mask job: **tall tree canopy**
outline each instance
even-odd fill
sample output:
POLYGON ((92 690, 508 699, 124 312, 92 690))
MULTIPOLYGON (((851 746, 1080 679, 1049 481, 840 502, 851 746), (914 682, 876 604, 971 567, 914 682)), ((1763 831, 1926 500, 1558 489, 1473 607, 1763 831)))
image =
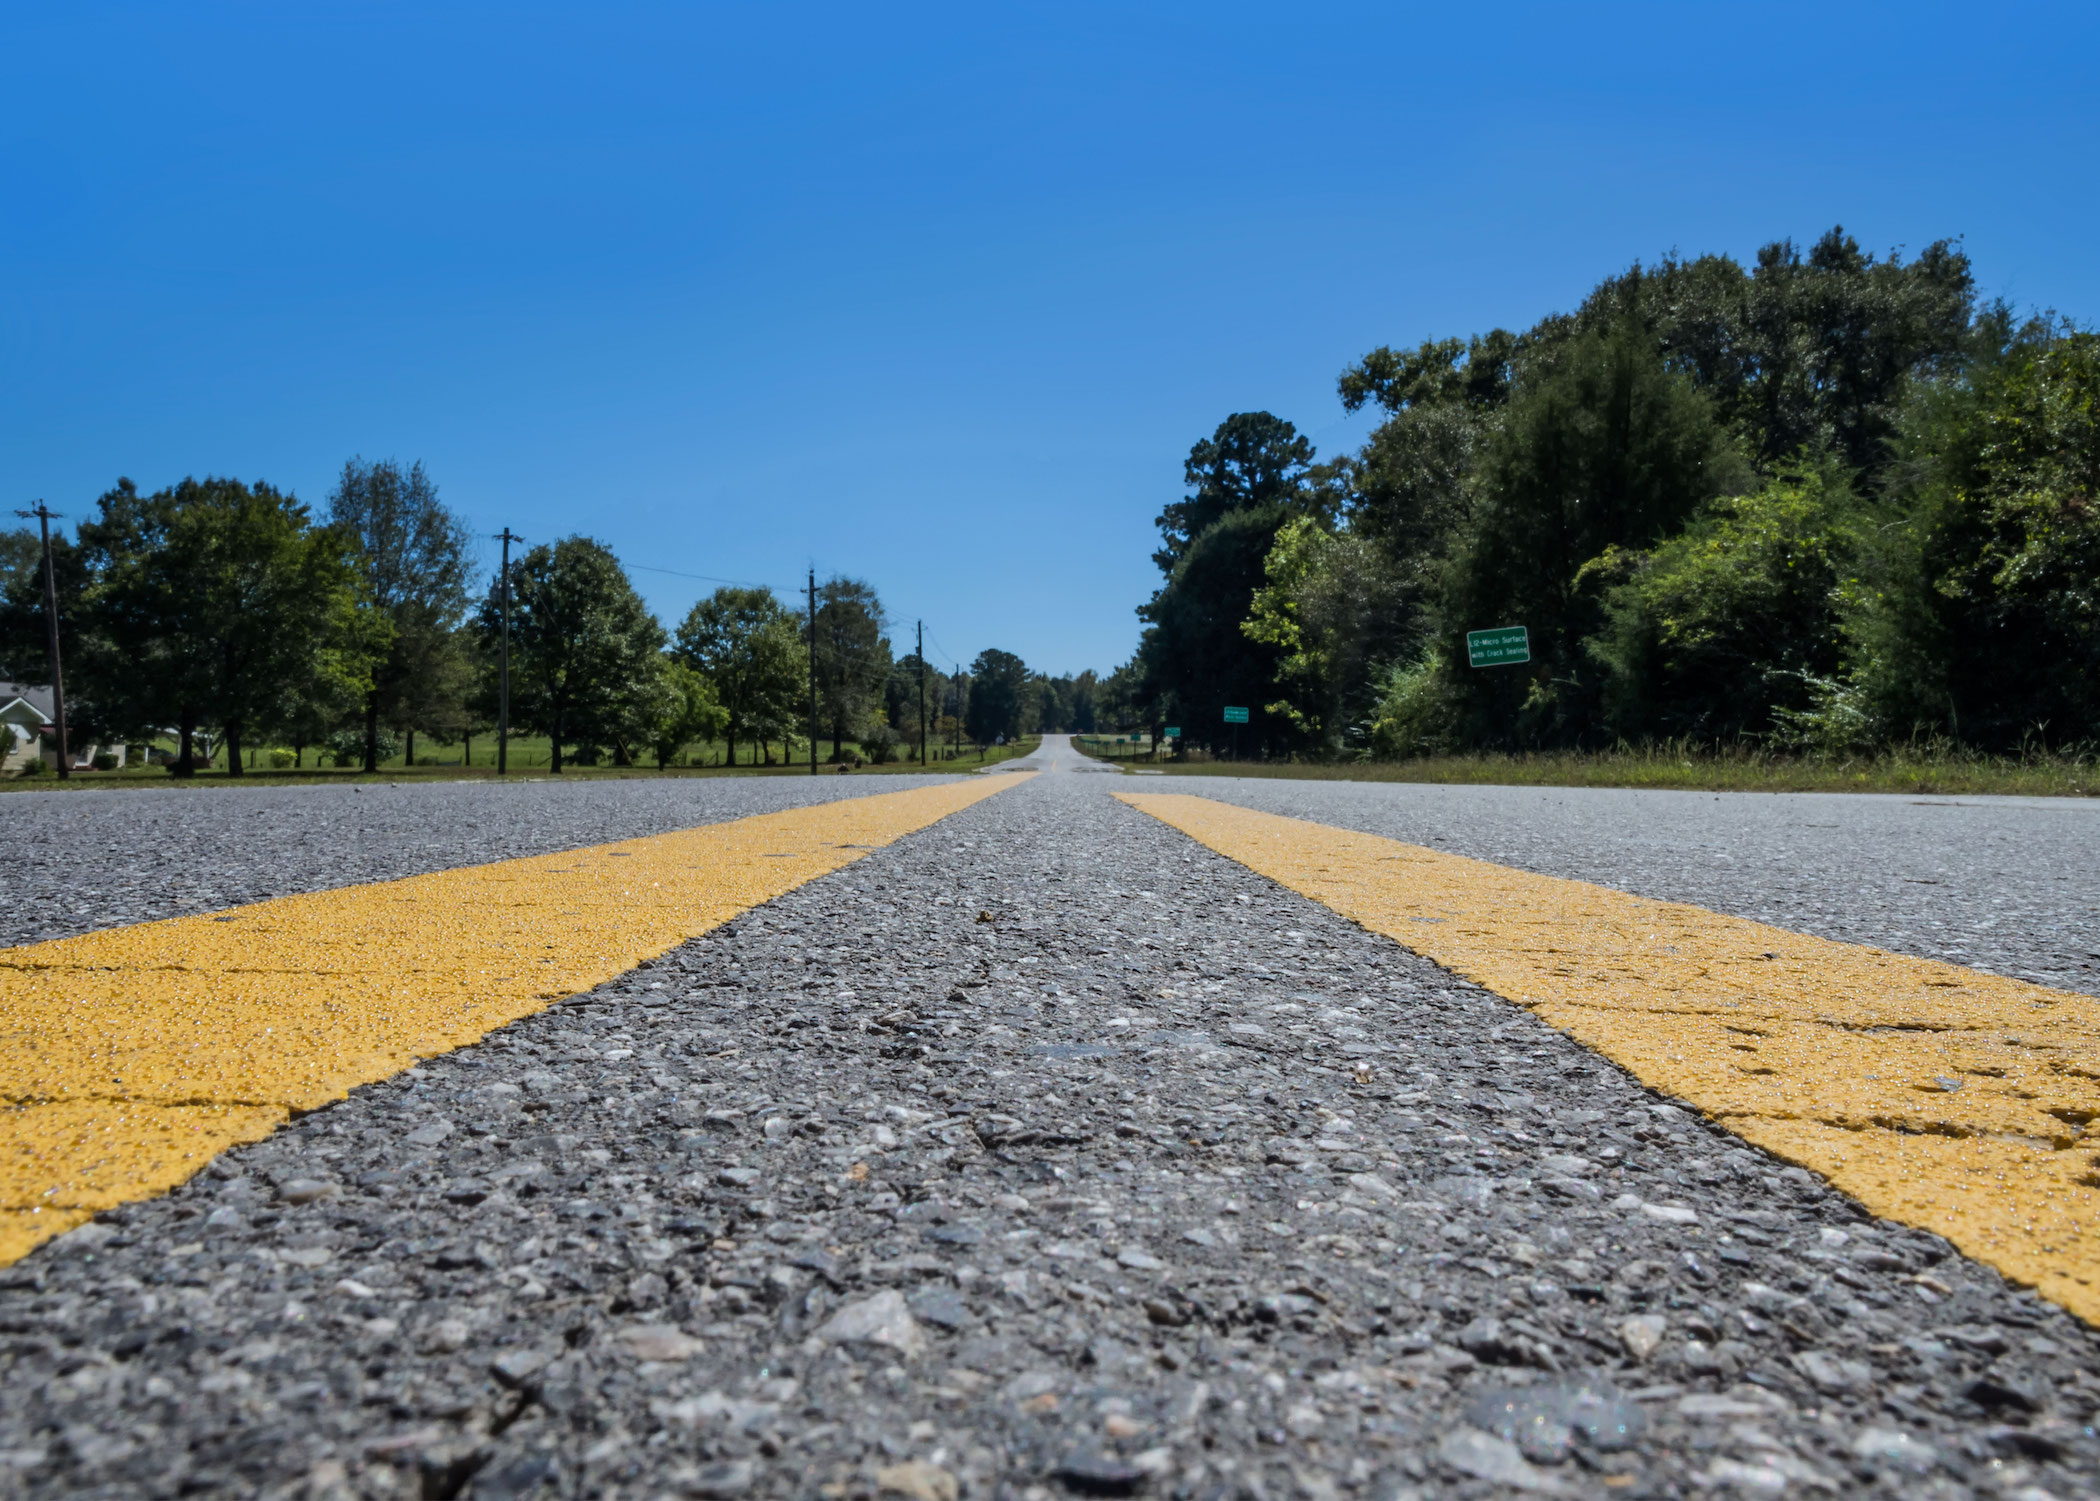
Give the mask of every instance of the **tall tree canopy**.
POLYGON ((1739 434, 1750 456, 1763 466, 1784 462, 1807 450, 1828 449, 1853 471, 1872 477, 1886 463, 1906 390, 1913 378, 1952 370, 1966 347, 1974 309, 1974 280, 1968 257, 1951 241, 1934 242, 1908 263, 1896 252, 1877 258, 1835 226, 1804 254, 1788 239, 1762 246, 1749 272, 1728 256, 1666 257, 1653 268, 1636 266, 1596 288, 1568 327, 1596 333, 1632 313, 1651 331, 1661 356, 1712 398, 1719 421, 1739 434))
POLYGON ((725 733, 729 719, 710 680, 680 658, 671 655, 662 664, 658 701, 653 705, 648 724, 647 743, 660 770, 665 767, 694 741, 709 741, 725 733))
MULTIPOLYGON (((1275 504, 1234 510, 1206 528, 1182 557, 1168 583, 1145 610, 1153 626, 1152 655, 1159 676, 1168 687, 1163 711, 1181 719, 1187 744, 1222 746, 1232 738, 1222 722, 1225 706, 1259 707, 1273 699, 1280 654, 1274 643, 1250 640, 1241 628, 1266 577, 1266 561, 1277 534, 1291 514, 1275 504)), ((1250 732, 1250 744, 1270 734, 1266 723, 1250 732)))
POLYGON ((1819 684, 1837 677, 1844 664, 1844 603, 1861 556, 1863 516, 1843 466, 1829 460, 1820 466, 1791 468, 1751 493, 1719 497, 1703 507, 1687 526, 1645 552, 1610 548, 1589 566, 1608 585, 1606 622, 1588 648, 1606 672, 1606 733, 1629 741, 1687 736, 1710 743, 1778 736, 1793 717, 1813 709, 1819 684))
POLYGON ((980 653, 970 668, 971 685, 966 713, 968 732, 979 743, 990 743, 1003 736, 1010 741, 1023 732, 1025 716, 1029 708, 1029 672, 1022 658, 1000 649, 988 649, 980 653))
POLYGON ((1927 726, 1991 747, 2010 748, 2035 737, 2058 745, 2100 737, 2100 335, 2041 318, 2015 329, 2001 313, 1961 377, 1936 384, 1914 402, 1903 443, 1903 477, 1891 504, 1902 525, 1889 566, 1852 616, 1864 710, 1885 734, 1900 736, 1927 726))
POLYGON ((1290 423, 1265 412, 1231 414, 1210 437, 1193 445, 1185 464, 1185 481, 1192 491, 1180 501, 1168 504, 1157 519, 1164 546, 1153 555, 1163 574, 1171 574, 1196 537, 1231 511, 1289 504, 1298 499, 1313 457, 1313 447, 1290 423))
POLYGON ((814 626, 818 708, 821 722, 829 729, 834 760, 840 757, 844 740, 857 739, 879 708, 891 665, 891 648, 883 633, 885 621, 876 590, 864 581, 834 575, 818 587, 814 626))
POLYGON ((1303 515, 1286 522, 1272 543, 1264 563, 1265 581, 1257 588, 1241 628, 1249 640, 1277 651, 1276 676, 1282 695, 1266 705, 1269 713, 1292 725, 1325 755, 1339 753, 1349 726, 1365 718, 1375 666, 1401 657, 1411 638, 1413 596, 1377 542, 1358 531, 1330 532, 1303 515))
POLYGON ((103 646, 94 660, 95 698, 112 722, 140 732, 173 725, 180 735, 179 775, 194 771, 193 735, 202 725, 217 724, 226 736, 229 773, 240 774, 249 737, 273 731, 315 699, 338 701, 369 689, 368 640, 358 628, 359 577, 353 537, 334 528, 313 526, 306 505, 267 484, 207 477, 144 496, 126 481, 105 494, 78 533, 94 582, 88 599, 103 646))
POLYGON ((370 462, 354 457, 346 462, 330 500, 329 521, 356 539, 364 607, 377 617, 367 632, 377 649, 365 706, 365 770, 376 771, 380 722, 411 733, 418 727, 452 729, 462 722, 468 679, 457 628, 466 614, 469 538, 465 526, 444 507, 420 460, 404 470, 393 460, 370 462))
POLYGON ((1339 756, 1376 747, 1584 744, 1615 736, 1682 735, 1836 745, 1925 727, 2002 745, 2038 731, 2068 739, 2100 733, 2100 701, 2084 693, 2091 599, 2100 596, 2086 542, 2091 490, 2078 469, 2085 334, 1978 308, 1970 261, 1954 242, 1876 255, 1837 226, 1806 248, 1774 240, 1746 266, 1726 256, 1668 257, 1606 278, 1573 310, 1512 330, 1375 348, 1339 377, 1341 405, 1385 414, 1361 452, 1317 466, 1293 428, 1268 414, 1237 414, 1190 454, 1188 496, 1159 516, 1167 584, 1139 611, 1150 627, 1105 696, 1119 716, 1169 714, 1204 739, 1220 697, 1269 704, 1268 746, 1339 756), (1478 671, 1467 666, 1465 632, 1504 624, 1529 627, 1532 662, 1478 671))
MULTIPOLYGON (((651 714, 659 699, 663 630, 638 596, 617 559, 603 543, 575 535, 550 546, 538 545, 511 561, 510 620, 513 720, 551 739, 550 770, 562 771, 565 747, 611 745, 623 760, 631 759, 634 744, 645 739, 651 714)), ((479 613, 481 631, 492 641, 501 630, 500 591, 493 586, 479 613)))
MULTIPOLYGON (((37 527, 0 531, 0 680, 44 684, 50 678, 42 539, 37 527)), ((98 740, 102 719, 93 697, 98 683, 93 614, 85 599, 93 581, 86 553, 61 531, 54 530, 51 539, 53 574, 60 610, 61 657, 67 666, 67 714, 74 742, 98 740)), ((115 726, 112 733, 124 734, 124 727, 115 726)))
POLYGON ((769 739, 785 736, 806 706, 809 683, 806 646, 799 623, 768 588, 722 587, 695 605, 677 630, 676 649, 681 658, 709 678, 726 713, 731 764, 739 738, 754 743, 754 758, 769 739))
MULTIPOLYGON (((914 650, 895 659, 887 675, 883 689, 883 719, 900 740, 916 748, 920 736, 922 694, 922 660, 914 650)), ((930 736, 936 736, 941 718, 955 714, 953 679, 930 661, 923 662, 923 703, 930 736)))
POLYGON ((1608 547, 1650 547, 1683 525, 1701 503, 1745 478, 1706 400, 1688 378, 1653 359, 1644 325, 1630 316, 1605 332, 1578 334, 1531 367, 1481 457, 1479 505, 1443 589, 1441 644, 1452 660, 1463 661, 1465 631, 1523 623, 1530 631, 1533 659, 1528 668, 1462 679, 1473 717, 1471 733, 1496 744, 1577 741, 1594 731, 1601 683, 1583 643, 1603 623, 1603 579, 1585 571, 1608 547))

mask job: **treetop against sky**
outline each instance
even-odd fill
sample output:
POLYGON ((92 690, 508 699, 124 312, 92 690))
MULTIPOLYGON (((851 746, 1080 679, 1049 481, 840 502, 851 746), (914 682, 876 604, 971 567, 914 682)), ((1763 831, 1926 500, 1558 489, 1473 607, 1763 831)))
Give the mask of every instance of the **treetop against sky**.
POLYGON ((1756 15, 1652 5, 1612 13, 1331 6, 747 11, 704 7, 15 8, 0 19, 0 280, 0 463, 11 507, 41 498, 77 516, 121 474, 152 491, 194 474, 260 479, 319 502, 347 453, 423 460, 479 540, 507 525, 537 543, 584 531, 614 546, 660 619, 676 621, 721 578, 792 587, 808 566, 876 581, 897 618, 925 617, 958 660, 997 644, 1052 672, 1115 665, 1135 644, 1161 507, 1178 497, 1187 449, 1231 412, 1277 412, 1329 457, 1362 444, 1378 414, 1343 411, 1335 380, 1371 348, 1535 323, 1634 261, 1814 238, 1835 223, 1879 249, 1960 237, 1984 294, 2087 318, 2099 303, 2089 171, 2100 128, 2063 66, 2100 40, 2090 6, 1768 6, 1756 15))

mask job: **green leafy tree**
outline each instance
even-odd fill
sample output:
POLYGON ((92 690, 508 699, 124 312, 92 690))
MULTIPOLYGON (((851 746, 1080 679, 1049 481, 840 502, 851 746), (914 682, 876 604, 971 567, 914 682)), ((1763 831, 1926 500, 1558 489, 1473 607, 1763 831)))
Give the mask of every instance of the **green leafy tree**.
POLYGON ((1834 680, 1845 667, 1844 611, 1861 562, 1861 514, 1842 466, 1793 466, 1752 494, 1715 499, 1682 531, 1643 553, 1609 548, 1589 565, 1598 575, 1622 580, 1608 591, 1606 624, 1590 647, 1610 671, 1606 710, 1608 732, 1623 738, 1692 737, 1711 742, 1782 735, 1794 717, 1813 711, 1817 684, 1834 680))
POLYGON ((1514 385, 1516 362, 1538 341, 1499 329, 1473 339, 1426 342, 1412 352, 1377 349, 1341 376, 1340 393, 1346 411, 1374 403, 1389 413, 1353 463, 1348 528, 1368 546, 1349 559, 1351 577, 1377 572, 1383 601, 1378 640, 1366 642, 1354 665, 1336 664, 1348 676, 1339 685, 1340 700, 1354 701, 1374 685, 1365 680, 1379 663, 1424 658, 1428 644, 1428 608, 1451 555, 1474 517, 1476 461, 1505 409, 1514 385))
MULTIPOLYGON (((655 701, 665 636, 610 550, 595 540, 574 535, 551 546, 538 545, 512 561, 509 587, 513 722, 549 737, 551 771, 560 773, 568 744, 590 749, 609 743, 626 762, 655 701)), ((480 611, 479 627, 490 650, 501 631, 500 589, 493 586, 480 611)))
POLYGON ((1072 678, 1033 674, 1032 679, 1034 703, 1031 719, 1034 730, 1054 733, 1069 730, 1072 711, 1072 678))
POLYGON ((1876 257, 1838 226, 1823 234, 1805 255, 1787 239, 1763 245, 1748 272, 1728 256, 1667 257, 1655 267, 1637 267, 1600 285, 1566 327, 1603 333, 1631 311, 1650 330, 1663 357, 1710 397, 1719 420, 1737 435, 1760 466, 1780 465, 1803 451, 1827 451, 1871 481, 1887 463, 1903 402, 1913 379, 1955 369, 1968 346, 1975 294, 1970 262, 1956 244, 1936 241, 1907 263, 1898 252, 1876 257))
POLYGON ((1098 687, 1095 699, 1095 729, 1124 732, 1145 726, 1155 734, 1167 724, 1166 692, 1158 665, 1158 628, 1148 625, 1141 633, 1139 646, 1130 659, 1115 669, 1098 687))
MULTIPOLYGON (((48 678, 48 647, 46 630, 41 535, 36 527, 0 531, 0 679, 43 684, 48 678)), ((79 612, 90 582, 85 554, 67 536, 55 530, 52 541, 54 579, 61 602, 61 652, 70 661, 75 654, 75 636, 80 624, 79 612)))
POLYGON ((2059 743, 2100 738, 2100 335, 2041 318, 2016 328, 2000 309, 1964 372, 1920 390, 1908 420, 1894 520, 1883 527, 1896 543, 1851 623, 1858 657, 1854 675, 1872 718, 1889 734, 1922 727, 1991 747, 2013 747, 2036 736, 2059 743))
POLYGON ((1354 412, 1369 403, 1395 414, 1418 408, 1460 407, 1484 411, 1498 409, 1508 401, 1516 361, 1532 340, 1498 328, 1483 336, 1426 341, 1410 352, 1380 346, 1342 374, 1337 388, 1345 409, 1354 412))
POLYGON ((859 738, 877 712, 892 665, 891 647, 884 634, 883 612, 875 589, 864 581, 835 576, 818 587, 815 619, 817 695, 819 719, 830 731, 833 761, 840 759, 844 740, 859 738))
POLYGON ((1074 733, 1091 734, 1095 732, 1097 723, 1097 706, 1100 690, 1099 676, 1093 669, 1083 671, 1072 680, 1070 719, 1066 727, 1074 733))
MULTIPOLYGON (((1207 528, 1181 558, 1167 584, 1144 610, 1154 629, 1145 656, 1152 713, 1178 716, 1187 742, 1219 748, 1233 738, 1222 722, 1225 706, 1260 706, 1277 697, 1278 647, 1250 639, 1241 628, 1251 611, 1255 594, 1266 582, 1266 562, 1277 533, 1291 516, 1282 505, 1235 509, 1207 528)), ((1249 734, 1271 750, 1282 748, 1288 738, 1278 736, 1274 722, 1266 720, 1249 734)))
POLYGON ((658 769, 663 769, 695 741, 710 741, 726 733, 728 718, 708 678, 675 656, 666 657, 661 665, 660 691, 652 706, 648 744, 655 757, 658 769))
POLYGON ((406 754, 413 765, 416 735, 420 729, 439 744, 450 746, 486 722, 478 710, 478 694, 487 670, 482 662, 478 628, 465 624, 430 638, 427 655, 410 676, 395 702, 393 722, 402 730, 406 754))
POLYGON ((1021 657, 999 649, 988 649, 980 653, 970 668, 971 686, 965 720, 972 740, 988 744, 1002 736, 1010 741, 1023 733, 1024 717, 1029 709, 1030 674, 1021 657))
MULTIPOLYGON (((54 583, 59 602, 60 643, 66 682, 66 707, 70 742, 75 745, 125 736, 127 728, 108 719, 105 668, 114 664, 99 634, 92 593, 94 581, 87 553, 61 531, 54 530, 51 540, 54 583)), ((46 685, 50 678, 40 531, 34 527, 0 532, 0 679, 46 685)))
POLYGON ((1277 651, 1276 681, 1285 694, 1267 709, 1296 727, 1326 755, 1341 752, 1348 731, 1368 710, 1375 665, 1395 658, 1408 644, 1412 600, 1378 543, 1353 530, 1328 532, 1307 516, 1289 519, 1277 534, 1264 564, 1265 582, 1255 592, 1241 630, 1250 640, 1277 651))
MULTIPOLYGON (((911 746, 915 755, 920 736, 921 660, 915 651, 897 658, 890 668, 883 687, 882 720, 898 738, 898 743, 911 746)), ((937 741, 941 720, 954 717, 955 679, 928 661, 924 665, 924 698, 928 739, 937 741)))
POLYGON ((1094 730, 1097 675, 1090 670, 1076 675, 1051 676, 1038 674, 1033 679, 1036 696, 1034 728, 1053 733, 1090 733, 1094 730))
POLYGON ((808 729, 808 707, 810 678, 807 645, 802 624, 793 615, 767 624, 753 642, 754 683, 759 687, 747 725, 766 764, 772 764, 771 742, 779 740, 784 761, 790 757, 793 736, 808 729))
POLYGON ((1701 503, 1748 477, 1714 418, 1710 405, 1688 378, 1663 364, 1644 325, 1629 317, 1606 332, 1578 334, 1527 367, 1479 462, 1475 508, 1439 586, 1440 654, 1461 674, 1466 630, 1520 624, 1530 629, 1531 665, 1468 674, 1453 685, 1469 716, 1469 738, 1505 743, 1578 742, 1597 730, 1600 679, 1583 643, 1602 626, 1606 579, 1584 569, 1610 547, 1646 549, 1681 527, 1701 503))
POLYGON ((354 538, 332 527, 315 527, 303 502, 260 481, 252 486, 228 479, 189 480, 146 497, 125 483, 101 497, 97 516, 80 527, 80 540, 95 579, 92 608, 113 665, 99 670, 113 722, 141 728, 174 724, 180 739, 177 775, 194 774, 194 735, 204 724, 216 723, 225 734, 229 774, 242 774, 249 735, 274 731, 310 703, 369 691, 368 639, 357 623, 358 583, 354 538))
POLYGON ((470 676, 457 631, 466 613, 469 537, 465 526, 444 507, 420 461, 403 470, 394 460, 370 462, 354 457, 345 464, 330 502, 330 521, 357 539, 364 608, 378 617, 368 633, 385 647, 376 655, 365 705, 365 770, 376 771, 381 721, 406 734, 411 758, 417 726, 452 734, 463 721, 470 676))
POLYGON ((770 763, 770 749, 762 749, 772 738, 785 737, 806 707, 809 682, 806 645, 800 625, 768 588, 723 587, 695 605, 677 631, 677 652, 682 659, 709 678, 728 717, 729 763, 735 764, 735 746, 744 738, 770 763))
MULTIPOLYGON (((1351 497, 1355 468, 1348 464, 1313 466, 1313 448, 1290 424, 1267 413, 1240 413, 1230 417, 1190 451, 1185 474, 1194 491, 1157 518, 1166 545, 1153 556, 1168 576, 1163 586, 1138 613, 1152 627, 1143 655, 1146 699, 1154 716, 1173 714, 1187 722, 1193 739, 1218 742, 1223 706, 1265 704, 1274 694, 1277 651, 1265 643, 1250 642, 1240 628, 1264 579, 1263 564, 1278 529, 1296 515, 1330 528, 1351 497)), ((1274 739, 1269 727, 1256 733, 1274 739)))
POLYGON ((1163 574, 1171 575, 1196 538, 1230 512, 1290 505, 1300 499, 1314 447, 1289 422, 1265 412, 1231 414, 1209 438, 1193 445, 1185 465, 1185 481, 1193 490, 1180 501, 1167 505, 1157 520, 1164 546, 1153 555, 1163 574))

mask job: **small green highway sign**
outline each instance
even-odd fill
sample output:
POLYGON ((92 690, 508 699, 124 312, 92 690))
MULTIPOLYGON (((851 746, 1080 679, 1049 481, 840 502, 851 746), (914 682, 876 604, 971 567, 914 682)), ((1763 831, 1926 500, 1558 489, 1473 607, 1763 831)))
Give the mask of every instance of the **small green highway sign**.
POLYGON ((1163 738, 1170 739, 1179 739, 1181 735, 1180 727, 1164 727, 1163 734, 1163 738))
POLYGON ((1230 724, 1242 724, 1249 723, 1249 711, 1246 707, 1226 706, 1223 710, 1223 722, 1230 724))
POLYGON ((1526 626, 1519 625, 1467 632, 1469 666, 1476 667, 1525 663, 1531 660, 1526 626))

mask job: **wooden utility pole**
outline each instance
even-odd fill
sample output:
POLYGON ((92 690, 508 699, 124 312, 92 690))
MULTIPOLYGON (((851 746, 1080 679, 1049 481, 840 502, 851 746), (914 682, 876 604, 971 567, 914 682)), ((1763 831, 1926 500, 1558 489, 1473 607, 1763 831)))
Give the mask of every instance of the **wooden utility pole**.
POLYGON ((502 560, 499 578, 499 609, 501 624, 501 638, 497 770, 500 775, 507 775, 507 745, 510 686, 510 600, 509 550, 511 542, 524 540, 510 533, 506 524, 501 534, 502 560))
POLYGON ((817 691, 816 658, 817 636, 814 571, 811 567, 808 584, 809 598, 810 730, 809 764, 812 776, 818 775, 817 750, 817 691))
POLYGON ((917 622, 917 641, 920 735, 920 756, 922 767, 930 764, 928 760, 926 686, 926 661, 924 655, 924 641, 923 620, 917 622))
POLYGON ((33 510, 17 510, 16 515, 25 518, 34 517, 40 521, 42 537, 42 564, 44 599, 47 622, 47 652, 53 699, 53 714, 57 744, 57 774, 60 779, 69 779, 71 770, 64 702, 57 600, 48 521, 58 516, 40 499, 33 510))

